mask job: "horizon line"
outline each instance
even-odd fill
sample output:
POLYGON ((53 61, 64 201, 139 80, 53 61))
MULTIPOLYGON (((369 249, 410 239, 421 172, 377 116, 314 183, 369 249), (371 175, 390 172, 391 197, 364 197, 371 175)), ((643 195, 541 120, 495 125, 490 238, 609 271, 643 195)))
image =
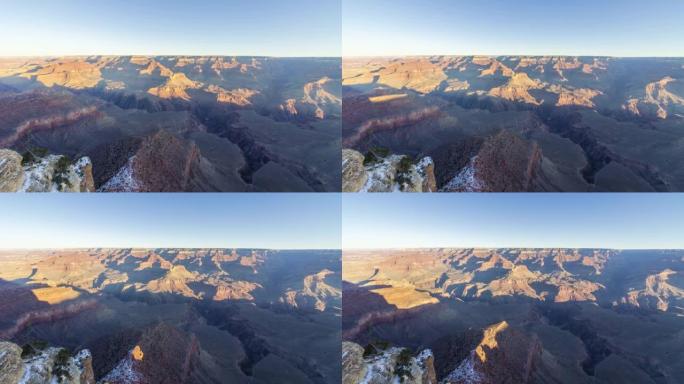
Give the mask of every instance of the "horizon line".
POLYGON ((657 55, 635 56, 607 55, 567 54, 453 54, 436 54, 401 54, 395 55, 391 54, 371 55, 343 55, 342 59, 367 58, 395 58, 428 57, 502 57, 506 56, 513 57, 583 57, 606 58, 663 58, 684 59, 684 55, 680 56, 669 56, 665 55, 661 56, 657 55))
POLYGON ((51 58, 74 57, 90 57, 94 56, 105 57, 133 57, 137 56, 146 57, 237 57, 260 58, 342 58, 342 56, 320 55, 322 56, 310 55, 266 55, 262 54, 258 55, 240 54, 226 54, 224 53, 218 54, 141 54, 99 54, 46 54, 24 55, 8 55, 0 54, 0 58, 51 58))
POLYGON ((308 248, 296 247, 292 248, 286 247, 287 248, 275 247, 247 247, 243 246, 237 247, 225 247, 227 246, 213 247, 209 246, 205 247, 193 247, 161 246, 163 247, 155 246, 90 246, 88 247, 33 247, 19 248, 15 247, 9 248, 0 247, 0 251, 33 251, 56 250, 79 250, 102 249, 180 249, 184 250, 197 249, 207 250, 208 249, 233 249, 240 250, 238 249, 249 250, 292 250, 296 251, 299 250, 303 251, 308 250, 343 250, 340 248, 308 248))
POLYGON ((366 251, 389 250, 414 250, 437 249, 533 249, 537 250, 544 249, 581 249, 604 250, 617 250, 621 251, 630 250, 656 250, 660 251, 675 250, 684 250, 684 247, 680 248, 632 248, 610 247, 591 247, 583 246, 579 247, 565 246, 549 246, 545 247, 525 246, 426 246, 414 247, 409 247, 343 247, 342 251, 366 251))

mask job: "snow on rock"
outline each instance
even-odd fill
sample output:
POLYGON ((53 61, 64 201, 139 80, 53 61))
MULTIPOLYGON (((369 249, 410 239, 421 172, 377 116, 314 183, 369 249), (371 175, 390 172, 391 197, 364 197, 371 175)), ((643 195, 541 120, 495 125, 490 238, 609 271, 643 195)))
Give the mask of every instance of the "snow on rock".
POLYGON ((35 156, 25 159, 15 151, 3 149, 0 153, 0 192, 89 192, 94 191, 94 183, 92 173, 92 163, 88 157, 82 157, 72 164, 65 156, 52 154, 39 157, 35 156))
POLYGON ((436 190, 436 184, 434 174, 434 165, 433 160, 429 157, 424 157, 416 163, 409 161, 407 156, 392 154, 373 163, 365 165, 365 169, 366 181, 357 192, 431 192, 436 190))
POLYGON ((447 192, 480 192, 484 190, 485 186, 484 182, 477 177, 477 172, 476 167, 477 155, 470 160, 469 164, 465 167, 440 190, 447 192))
MULTIPOLYGON (((28 356, 23 358, 23 368, 21 377, 13 383, 22 384, 50 384, 54 383, 69 384, 95 384, 94 376, 92 366, 92 356, 88 350, 83 350, 74 356, 64 355, 65 350, 61 348, 49 347, 42 350, 38 350, 28 356)), ((7 384, 13 384, 11 381, 7 384)))
POLYGON ((128 160, 126 165, 124 166, 110 179, 98 190, 101 192, 137 192, 141 190, 141 183, 136 179, 133 165, 135 160, 135 155, 128 160))
POLYGON ((343 383, 348 384, 353 382, 361 384, 437 384, 432 351, 427 349, 414 356, 409 353, 404 348, 392 347, 385 349, 361 358, 364 349, 355 343, 345 342, 343 348, 346 353, 343 357, 343 383), (351 361, 350 354, 355 356, 359 363, 351 361), (346 380, 354 377, 354 380, 346 380))
POLYGON ((481 373, 476 370, 475 365, 475 353, 473 350, 470 357, 463 360, 458 367, 447 376, 443 381, 445 383, 474 384, 479 384, 484 383, 484 379, 481 373))
POLYGON ((128 355, 123 359, 103 378, 98 383, 117 384, 140 384, 144 382, 144 377, 136 369, 136 363, 134 355, 136 351, 135 349, 130 351, 128 355))

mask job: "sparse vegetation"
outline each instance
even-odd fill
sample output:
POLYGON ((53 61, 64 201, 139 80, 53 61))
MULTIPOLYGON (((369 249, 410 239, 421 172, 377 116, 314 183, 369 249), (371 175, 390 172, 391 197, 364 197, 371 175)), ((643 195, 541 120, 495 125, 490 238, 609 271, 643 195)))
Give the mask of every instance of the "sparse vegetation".
POLYGON ((369 149, 364 156, 364 164, 366 166, 375 164, 379 162, 384 158, 390 155, 390 151, 388 148, 380 147, 374 147, 369 149))
POLYGON ((71 352, 67 349, 64 348, 60 349, 55 358, 54 363, 53 370, 54 374, 58 377, 59 382, 62 382, 62 377, 69 377, 68 364, 72 356, 71 352))
POLYGON ((67 187, 71 187, 71 183, 69 180, 68 175, 69 167, 73 164, 70 158, 66 156, 60 157, 55 166, 55 172, 53 180, 59 187, 63 184, 67 186, 67 187))
POLYGON ((410 182, 410 173, 411 169, 415 162, 412 158, 408 156, 401 157, 401 159, 397 167, 397 171, 396 180, 400 186, 410 182))
POLYGON ((364 349, 364 352, 363 356, 366 357, 375 355, 381 352, 382 351, 386 350, 392 345, 387 341, 377 340, 367 344, 364 349))
POLYGON ((412 379, 410 367, 413 354, 411 350, 407 348, 403 348, 399 354, 397 358, 395 373, 400 379, 401 382, 403 382, 407 379, 412 379))
POLYGON ((370 343, 365 346, 363 354, 363 357, 367 357, 372 356, 377 354, 378 352, 377 348, 372 344, 371 345, 370 343))
POLYGON ((48 155, 49 151, 47 148, 39 147, 34 147, 22 153, 22 165, 29 165, 34 163, 40 159, 48 155))
POLYGON ((32 357, 48 347, 47 342, 40 340, 36 340, 23 345, 22 348, 22 352, 21 357, 24 358, 32 357))
POLYGON ((373 152, 369 151, 364 155, 364 160, 363 162, 364 166, 372 165, 377 163, 379 160, 374 154, 373 152))

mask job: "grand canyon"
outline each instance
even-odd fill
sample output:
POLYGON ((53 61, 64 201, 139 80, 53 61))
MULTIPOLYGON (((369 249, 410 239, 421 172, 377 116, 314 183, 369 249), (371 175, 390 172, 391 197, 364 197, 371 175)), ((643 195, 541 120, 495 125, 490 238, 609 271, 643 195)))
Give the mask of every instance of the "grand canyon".
POLYGON ((320 58, 141 56, 90 56, 82 57, 0 58, 0 191, 193 192, 201 191, 260 192, 320 192, 340 190, 341 59, 337 58, 320 58))
POLYGON ((441 249, 345 250, 343 256, 343 383, 438 383, 442 384, 537 383, 681 383, 684 375, 684 250, 549 249, 441 249))
POLYGON ((684 190, 682 143, 684 139, 684 58, 645 58, 534 56, 416 56, 412 57, 344 58, 342 88, 343 190, 347 192, 429 191, 464 192, 572 191, 576 192, 615 191, 663 192, 684 190))
POLYGON ((101 384, 205 383, 338 383, 340 379, 341 255, 338 250, 196 249, 58 249, 52 250, 0 251, 0 381, 4 384, 28 383, 101 384))

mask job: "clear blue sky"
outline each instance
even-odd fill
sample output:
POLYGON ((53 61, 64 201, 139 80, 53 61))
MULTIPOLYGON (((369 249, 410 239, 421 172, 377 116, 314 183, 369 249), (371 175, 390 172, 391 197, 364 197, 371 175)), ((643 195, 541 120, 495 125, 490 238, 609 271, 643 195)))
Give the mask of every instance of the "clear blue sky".
POLYGON ((343 51, 345 56, 381 56, 437 54, 483 54, 488 55, 511 54, 540 55, 679 56, 684 56, 684 1, 677 0, 405 0, 343 0, 343 51))
POLYGON ((684 194, 659 194, 346 194, 343 198, 343 248, 472 247, 571 247, 641 249, 671 248, 684 249, 684 194))
POLYGON ((0 56, 107 54, 127 55, 136 54, 308 56, 341 56, 341 0, 65 0, 3 0, 0 8, 2 13, 0 32, 0 56))
POLYGON ((339 194, 233 194, 143 194, 1 194, 0 199, 0 248, 154 247, 199 247, 292 248, 301 249, 340 248, 341 226, 340 210, 341 200, 339 194))

